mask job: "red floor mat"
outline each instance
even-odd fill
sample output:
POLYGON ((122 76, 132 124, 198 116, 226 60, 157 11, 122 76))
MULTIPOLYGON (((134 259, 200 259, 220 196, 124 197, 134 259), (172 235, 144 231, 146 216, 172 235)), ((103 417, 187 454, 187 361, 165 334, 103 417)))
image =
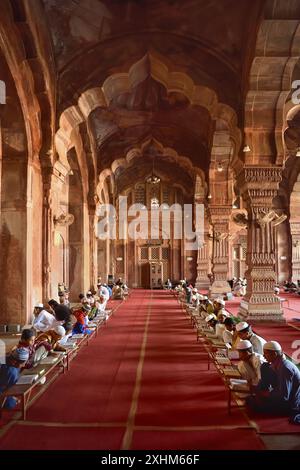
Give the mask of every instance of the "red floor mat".
POLYGON ((251 450, 262 450, 265 448, 262 442, 253 430, 237 429, 231 430, 225 429, 215 430, 193 431, 180 432, 172 431, 136 431, 133 436, 132 450, 145 450, 145 449, 158 450, 242 450, 246 449, 251 450))
MULTIPOLYGON (((298 350, 299 352, 300 341, 300 331, 288 325, 264 324, 253 324, 253 329, 261 336, 267 340, 274 340, 278 341, 281 345, 284 352, 290 356, 292 356, 298 350), (298 341, 298 343, 295 342, 298 341)), ((300 360, 300 351, 298 355, 298 360, 300 360)))
MULTIPOLYGON (((227 413, 227 398, 224 386, 215 370, 207 371, 207 363, 203 348, 195 339, 195 334, 177 301, 167 293, 135 290, 128 301, 124 302, 95 339, 87 347, 83 348, 72 364, 69 372, 57 379, 29 410, 27 419, 42 425, 30 426, 14 425, 1 440, 1 448, 10 449, 82 449, 113 449, 120 448, 134 393, 143 340, 147 339, 137 406, 134 424, 144 426, 175 426, 179 428, 178 439, 174 443, 183 442, 184 448, 192 448, 197 440, 197 448, 215 448, 218 426, 249 426, 248 422, 240 410, 235 409, 230 417, 227 413), (182 432, 181 426, 212 426, 209 432, 182 432), (91 427, 77 427, 77 423, 92 423, 91 427), (145 335, 146 320, 149 315, 148 338, 145 335), (56 426, 56 423, 70 423, 68 427, 56 426), (96 427, 99 423, 106 424, 110 428, 96 427)), ((239 448, 252 448, 252 440, 240 439, 239 448)), ((163 434, 167 448, 174 437, 174 432, 163 434)), ((228 434, 227 448, 237 448, 233 438, 228 434)), ((158 445, 155 437, 153 443, 148 442, 146 449, 158 445)), ((239 436, 240 430, 231 430, 232 435, 239 436)), ((141 435, 139 431, 135 436, 141 435)))
MULTIPOLYGON (((296 361, 300 361, 299 341, 300 339, 300 329, 299 330, 287 324, 283 325, 271 323, 270 324, 262 323, 251 323, 255 332, 267 340, 275 340, 280 343, 285 353, 292 357, 296 361)), ((267 415, 255 414, 250 411, 248 413, 250 419, 255 422, 259 430, 259 432, 269 434, 281 434, 300 433, 300 426, 291 424, 288 421, 288 417, 278 417, 267 415)), ((289 299, 289 306, 299 311, 300 309, 300 296, 293 294, 282 294, 282 297, 289 299)), ((239 302, 239 299, 234 299, 234 301, 230 303, 226 303, 226 309, 228 304, 230 313, 237 314, 239 302)), ((284 315, 287 320, 298 315, 296 311, 293 311, 287 308, 284 308, 284 315)), ((300 327, 300 324, 294 322, 294 325, 300 327)))
POLYGON ((247 411, 250 420, 254 422, 257 426, 257 430, 259 433, 272 434, 296 434, 294 433, 300 434, 300 425, 290 424, 287 416, 273 416, 262 414, 258 414, 251 411, 247 411))
POLYGON ((125 428, 109 428, 61 427, 57 426, 49 427, 15 425, 0 441, 0 449, 3 450, 116 450, 120 449, 121 444, 125 428))
POLYGON ((132 398, 133 388, 135 383, 137 363, 143 335, 144 316, 143 309, 143 299, 138 295, 131 303, 129 313, 127 309, 127 304, 123 304, 113 316, 105 327, 101 329, 97 338, 91 342, 89 346, 84 348, 72 363, 69 373, 59 378, 51 387, 50 392, 44 394, 28 412, 28 420, 52 422, 86 422, 91 420, 95 422, 126 422, 132 398), (66 402, 71 405, 66 407, 66 402))
POLYGON ((223 383, 217 374, 216 370, 207 371, 207 360, 201 345, 195 341, 195 334, 179 306, 171 308, 165 297, 154 296, 143 371, 142 382, 136 418, 136 425, 159 426, 192 426, 228 424, 247 425, 247 420, 238 409, 229 417, 227 411, 227 394, 223 383))

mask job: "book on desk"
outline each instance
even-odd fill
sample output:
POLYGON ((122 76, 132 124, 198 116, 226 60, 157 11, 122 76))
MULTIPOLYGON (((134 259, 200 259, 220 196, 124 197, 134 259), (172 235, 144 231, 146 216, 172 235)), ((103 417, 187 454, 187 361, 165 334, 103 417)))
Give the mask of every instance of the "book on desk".
POLYGON ((231 364, 230 360, 226 357, 215 356, 215 359, 218 364, 223 365, 231 365, 231 364))
POLYGON ((228 377, 240 378, 241 376, 240 372, 236 369, 232 367, 227 367, 223 369, 223 374, 228 377))
POLYGON ((58 356, 50 355, 52 356, 48 356, 40 361, 40 364, 53 364, 58 361, 58 356))
POLYGON ((231 388, 234 390, 236 390, 248 392, 250 391, 249 386, 247 380, 243 379, 241 379, 231 378, 230 381, 231 388))
POLYGON ((30 374, 26 375, 21 375, 16 383, 16 385, 23 385, 32 384, 39 378, 39 374, 30 374))

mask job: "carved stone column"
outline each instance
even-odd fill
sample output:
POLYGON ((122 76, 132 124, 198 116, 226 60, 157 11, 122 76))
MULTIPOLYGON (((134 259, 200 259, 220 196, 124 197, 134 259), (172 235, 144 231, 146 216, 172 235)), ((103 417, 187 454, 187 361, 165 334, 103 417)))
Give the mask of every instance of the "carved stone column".
POLYGON ((203 182, 199 176, 197 176, 196 180, 194 200, 196 205, 202 205, 203 212, 200 212, 204 215, 203 220, 197 222, 201 224, 198 229, 202 231, 199 234, 199 237, 202 233, 203 245, 197 250, 197 275, 195 285, 198 289, 204 290, 208 290, 210 285, 210 281, 208 275, 211 269, 210 264, 210 241, 208 237, 209 227, 209 223, 207 215, 207 209, 205 206, 205 196, 206 194, 203 182))
MULTIPOLYGON (((288 218, 282 223, 275 227, 275 240, 276 244, 275 246, 277 254, 276 273, 277 281, 281 286, 286 280, 290 280, 292 277, 292 245, 290 228, 290 224, 288 218)), ((285 209, 281 209, 282 214, 287 214, 289 210, 285 209)))
POLYGON ((2 160, 2 174, 0 232, 1 255, 0 262, 0 279, 2 298, 0 317, 0 325, 9 325, 9 332, 17 332, 22 325, 26 324, 31 312, 32 278, 32 257, 31 234, 32 200, 29 188, 31 169, 25 154, 23 158, 5 153, 2 160))
POLYGON ((281 308, 279 299, 274 295, 274 286, 276 277, 275 264, 275 251, 274 228, 272 222, 274 219, 273 200, 278 193, 279 184, 281 180, 281 168, 275 167, 249 167, 244 169, 243 173, 240 177, 240 188, 247 205, 248 215, 248 231, 247 262, 248 268, 246 272, 247 286, 247 294, 241 302, 239 314, 241 317, 257 321, 283 321, 283 314, 281 308))
POLYGON ((90 237, 89 235, 90 247, 90 286, 95 289, 97 285, 98 269, 98 263, 97 258, 98 252, 96 234, 96 226, 97 222, 96 209, 96 204, 90 203, 88 207, 89 219, 89 229, 90 237))
POLYGON ((292 222, 290 223, 292 242, 292 281, 296 283, 299 278, 300 280, 300 222, 292 222))
POLYGON ((203 290, 209 289, 210 283, 208 276, 208 274, 210 271, 210 253, 209 246, 210 242, 208 236, 208 231, 205 226, 204 239, 204 245, 198 250, 197 259, 197 271, 196 288, 203 290))
POLYGON ((43 297, 43 302, 47 302, 52 297, 51 286, 51 260, 53 227, 53 217, 51 203, 52 203, 51 190, 51 174, 49 173, 43 176, 43 219, 42 228, 43 232, 42 236, 43 244, 42 256, 43 264, 43 277, 42 275, 43 283, 42 289, 43 297))
POLYGON ((229 227, 229 218, 232 210, 231 206, 216 206, 210 205, 209 210, 212 226, 212 232, 210 235, 212 242, 212 269, 213 281, 209 291, 211 297, 215 297, 232 292, 228 282, 229 262, 229 249, 228 245, 229 227))

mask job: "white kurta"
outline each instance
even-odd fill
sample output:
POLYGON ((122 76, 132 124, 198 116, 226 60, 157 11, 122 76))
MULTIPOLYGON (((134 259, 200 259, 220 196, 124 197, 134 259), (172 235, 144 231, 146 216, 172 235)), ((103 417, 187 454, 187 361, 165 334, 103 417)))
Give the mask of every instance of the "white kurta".
POLYGON ((224 308, 221 308, 216 314, 217 318, 219 316, 217 315, 222 315, 226 317, 230 317, 231 316, 229 312, 224 308))
POLYGON ((110 296, 109 290, 104 286, 101 286, 98 293, 99 296, 102 295, 104 296, 106 300, 108 300, 110 296))
POLYGON ((225 328, 225 330, 223 332, 223 339, 224 343, 227 343, 232 344, 233 340, 233 332, 229 331, 225 328))
POLYGON ((104 301, 102 305, 103 305, 105 311, 106 306, 110 296, 109 291, 105 286, 101 286, 98 292, 99 297, 100 295, 104 297, 105 300, 104 301))
POLYGON ((225 325, 221 323, 217 323, 215 328, 215 332, 218 338, 222 340, 223 340, 223 334, 225 329, 225 325))
POLYGON ((47 331, 53 329, 57 324, 61 324, 60 323, 59 321, 58 323, 54 316, 45 310, 42 310, 37 317, 36 316, 33 322, 33 327, 38 331, 46 332, 47 331))
POLYGON ((249 340, 251 343, 253 347, 253 351, 258 354, 263 355, 263 347, 266 342, 263 338, 253 333, 249 340))
POLYGON ((255 353, 253 353, 249 360, 250 361, 240 361, 238 364, 238 369, 243 379, 251 381, 253 385, 257 385, 261 377, 261 373, 260 371, 261 365, 264 361, 265 363, 264 357, 259 354, 255 353))

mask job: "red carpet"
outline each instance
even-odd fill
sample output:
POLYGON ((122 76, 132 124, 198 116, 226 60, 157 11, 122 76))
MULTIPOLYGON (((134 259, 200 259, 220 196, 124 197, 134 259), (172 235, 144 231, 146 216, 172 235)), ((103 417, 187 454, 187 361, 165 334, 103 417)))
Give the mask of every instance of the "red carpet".
POLYGON ((135 381, 137 363, 142 340, 145 317, 144 310, 146 309, 147 301, 140 291, 129 300, 125 302, 110 319, 105 327, 100 330, 97 338, 91 341, 89 346, 82 349, 79 356, 72 362, 70 372, 64 376, 59 377, 51 389, 51 393, 45 393, 39 400, 36 405, 29 409, 28 420, 38 421, 65 422, 90 422, 91 418, 93 422, 110 422, 115 420, 126 423, 135 381))
POLYGON ((124 429, 111 427, 107 428, 79 427, 65 427, 53 426, 49 427, 16 425, 1 441, 1 449, 18 450, 22 449, 39 450, 107 450, 116 450, 120 449, 122 438, 124 433, 124 429))
POLYGON ((254 324, 253 327, 255 332, 267 340, 274 340, 278 341, 281 345, 284 352, 290 356, 294 355, 298 350, 298 361, 300 361, 300 331, 288 325, 264 324, 254 324), (296 343, 298 340, 298 344, 296 343))
POLYGON ((255 413, 249 410, 247 413, 251 421, 255 422, 256 427, 258 432, 264 434, 298 434, 300 433, 299 425, 290 424, 287 416, 273 416, 255 413))
POLYGON ((197 449, 224 448, 229 449, 262 449, 261 442, 240 410, 236 409, 228 417, 225 389, 216 371, 207 371, 206 357, 178 303, 169 293, 162 291, 149 291, 135 290, 128 301, 124 302, 89 346, 82 349, 71 365, 70 371, 56 380, 28 411, 28 423, 14 425, 9 429, 3 428, 0 449, 197 449))
MULTIPOLYGON (((255 332, 267 340, 276 340, 281 344, 285 353, 296 361, 300 362, 300 328, 300 324, 292 321, 292 326, 288 323, 284 325, 261 323, 251 323, 255 332)), ((287 416, 276 417, 268 415, 256 414, 250 411, 247 411, 250 420, 255 423, 259 432, 269 434, 281 434, 300 433, 300 425, 289 424, 287 416)), ((289 308, 284 306, 284 315, 288 322, 293 318, 299 317, 300 305, 300 296, 295 294, 282 294, 280 296, 289 300, 289 308)), ((235 298, 234 300, 226 303, 226 307, 231 314, 237 315, 241 298, 235 298)))
MULTIPOLYGON (((298 350, 298 359, 300 363, 300 342, 297 345, 296 341, 300 341, 300 324, 293 322, 289 325, 289 318, 291 316, 287 308, 284 308, 284 315, 288 322, 288 323, 284 325, 263 323, 257 323, 251 322, 251 324, 256 333, 268 340, 276 340, 281 344, 285 353, 290 356, 298 350)), ((226 302, 226 309, 233 315, 237 316, 241 299, 242 298, 235 298, 234 300, 226 302)), ((294 306, 298 305, 298 311, 300 311, 300 296, 294 294, 290 294, 293 298, 294 306)), ((288 294, 283 296, 288 298, 288 294)))
POLYGON ((214 430, 175 432, 153 431, 141 431, 133 435, 133 448, 137 450, 143 450, 145 442, 151 443, 151 450, 177 449, 186 450, 230 450, 264 450, 263 443, 257 437, 256 432, 251 430, 237 429, 233 430, 223 429, 218 430, 214 430))
POLYGON ((204 352, 201 345, 195 341, 195 334, 191 335, 191 327, 185 316, 176 314, 174 307, 165 295, 157 293, 154 298, 148 337, 147 352, 143 370, 142 385, 136 419, 136 425, 165 426, 187 426, 235 424, 244 426, 248 424, 243 415, 238 410, 234 412, 229 420, 227 412, 227 396, 222 382, 215 370, 207 371, 207 362, 206 355, 200 355, 199 352, 204 352))

